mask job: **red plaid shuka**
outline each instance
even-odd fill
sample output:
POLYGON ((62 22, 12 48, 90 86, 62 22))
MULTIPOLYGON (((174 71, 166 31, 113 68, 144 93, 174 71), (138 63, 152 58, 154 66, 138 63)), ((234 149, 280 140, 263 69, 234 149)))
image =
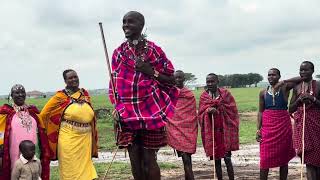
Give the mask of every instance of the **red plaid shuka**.
POLYGON ((126 148, 130 145, 135 144, 133 143, 138 144, 144 148, 147 149, 159 149, 167 145, 167 139, 166 132, 164 127, 159 129, 152 130, 148 130, 144 129, 136 130, 129 129, 125 127, 122 127, 122 131, 118 131, 117 141, 116 143, 119 148, 126 148))
POLYGON ((292 129, 291 122, 289 114, 287 110, 272 110, 264 110, 262 118, 262 126, 261 130, 262 138, 260 145, 260 169, 267 169, 276 167, 280 167, 288 164, 288 163, 295 155, 295 151, 293 147, 292 133, 292 129))
MULTIPOLYGON (((37 124, 40 152, 41 152, 40 157, 42 168, 41 178, 44 180, 49 180, 50 176, 50 153, 48 141, 47 136, 46 136, 44 127, 41 124, 39 117, 36 115, 40 113, 39 112, 38 109, 34 106, 29 106, 28 109, 30 115, 36 120, 37 124)), ((3 159, 2 162, 3 162, 2 167, 2 174, 0 174, 0 180, 6 180, 10 179, 11 175, 11 170, 10 172, 11 167, 9 143, 9 141, 11 130, 11 125, 12 119, 16 112, 15 111, 10 105, 5 104, 1 107, 0 108, 0 114, 5 114, 6 116, 6 123, 4 139, 3 159)))
POLYGON ((197 139, 198 133, 198 127, 196 107, 196 101, 192 91, 186 88, 181 88, 175 111, 174 117, 168 121, 167 126, 168 144, 173 148, 179 151, 188 153, 193 154, 196 152, 197 139))
MULTIPOLYGON (((306 104, 306 110, 305 115, 306 113, 305 126, 305 136, 304 140, 305 144, 304 150, 305 152, 305 156, 304 163, 309 164, 320 167, 320 140, 319 136, 320 132, 320 107, 318 107, 313 104, 306 104)), ((303 118, 303 108, 301 104, 298 108, 294 114, 294 118, 295 122, 294 127, 294 146, 297 151, 297 153, 300 157, 302 154, 302 140, 303 118)), ((312 82, 312 86, 309 86, 306 92, 299 92, 297 98, 304 93, 308 93, 313 96, 317 97, 316 90, 320 87, 317 87, 317 83, 314 79, 312 82), (313 88, 311 91, 311 87, 313 88), (315 93, 310 92, 312 91, 315 93)))
MULTIPOLYGON (((146 129, 151 130, 158 129, 165 126, 167 120, 173 116, 174 108, 178 94, 178 89, 174 87, 170 87, 165 84, 161 84, 152 77, 140 72, 135 71, 135 49, 130 46, 128 42, 124 42, 116 49, 114 51, 112 58, 112 68, 115 85, 117 92, 117 104, 115 104, 111 87, 109 89, 109 97, 112 103, 120 114, 122 122, 128 126, 129 128, 134 130, 139 129, 146 129)), ((174 72, 174 68, 170 60, 168 60, 162 49, 150 41, 147 41, 147 51, 144 59, 150 63, 154 69, 158 71, 162 74, 172 76, 174 72)))
POLYGON ((222 88, 218 88, 220 96, 214 100, 206 91, 201 94, 199 105, 199 118, 201 129, 201 133, 203 145, 207 156, 212 156, 212 123, 211 116, 207 111, 209 107, 215 107, 218 112, 214 114, 215 136, 215 158, 220 158, 224 156, 227 151, 234 151, 239 149, 239 116, 238 112, 234 98, 228 90, 222 88))

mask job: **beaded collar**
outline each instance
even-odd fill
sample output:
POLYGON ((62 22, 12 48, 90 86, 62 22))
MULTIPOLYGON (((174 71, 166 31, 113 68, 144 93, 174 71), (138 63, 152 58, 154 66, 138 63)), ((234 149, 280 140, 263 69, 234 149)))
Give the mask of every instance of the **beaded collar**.
POLYGON ((28 134, 31 130, 33 125, 32 122, 32 118, 29 113, 28 108, 29 106, 25 104, 21 106, 19 106, 15 104, 13 104, 13 107, 20 121, 20 125, 27 130, 28 134))

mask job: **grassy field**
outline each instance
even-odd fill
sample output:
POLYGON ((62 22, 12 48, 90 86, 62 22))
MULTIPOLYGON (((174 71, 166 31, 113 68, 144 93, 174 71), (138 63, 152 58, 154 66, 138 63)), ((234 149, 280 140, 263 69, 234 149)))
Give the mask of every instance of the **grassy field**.
MULTIPOLYGON (((246 113, 249 112, 256 112, 257 110, 259 88, 235 88, 230 90, 235 98, 238 106, 239 111, 241 114, 240 121, 240 144, 244 144, 251 143, 255 142, 255 132, 256 127, 255 118, 255 113, 246 113), (247 115, 242 115, 245 113, 247 115)), ((99 151, 109 151, 115 149, 115 143, 113 129, 113 122, 111 116, 107 114, 106 116, 98 119, 99 146, 99 151)), ((117 177, 117 179, 127 179, 131 176, 130 169, 130 165, 127 163, 115 163, 112 167, 110 174, 111 177, 117 177)), ((101 95, 92 97, 92 102, 94 109, 98 109, 105 108, 112 109, 112 106, 109 101, 107 95, 101 95)), ((45 104, 48 100, 48 98, 43 98, 39 99, 27 99, 27 103, 35 105, 41 110, 45 104)), ((106 168, 109 163, 99 163, 95 165, 100 178, 103 177, 106 168)), ((54 180, 60 179, 58 177, 58 171, 57 167, 52 167, 51 172, 51 179, 54 180)), ((172 169, 177 168, 174 164, 166 163, 160 163, 161 169, 172 169)), ((197 101, 199 101, 199 97, 202 91, 194 91, 197 101)), ((8 100, 0 99, 0 104, 7 103, 8 100)), ((199 135, 198 141, 198 145, 201 146, 202 144, 200 136, 199 135)))
MULTIPOLYGON (((260 88, 232 88, 230 90, 232 94, 235 98, 240 112, 246 112, 257 111, 258 97, 258 93, 259 95, 260 88)), ((112 105, 106 95, 100 95, 96 96, 92 96, 92 103, 95 109, 104 108, 112 108, 112 105)), ((40 98, 38 99, 28 99, 26 100, 28 104, 32 104, 36 105, 39 109, 42 109, 45 104, 48 100, 50 98, 40 98)), ((195 95, 198 103, 200 95, 203 92, 199 90, 194 92, 195 95)), ((6 102, 8 101, 4 99, 0 99, 0 104, 8 103, 6 102)))
MULTIPOLYGON (((131 177, 131 169, 130 164, 126 163, 114 162, 106 179, 110 179, 111 176, 113 180, 128 179, 131 177)), ((95 166, 97 173, 100 178, 104 177, 105 172, 109 164, 110 163, 96 163, 95 166)), ((178 168, 178 166, 174 164, 170 163, 159 163, 161 170, 174 169, 178 168)), ((51 167, 51 173, 50 179, 53 180, 59 180, 58 167, 51 167)))
MULTIPOLYGON (((248 112, 253 112, 257 111, 258 97, 257 99, 260 89, 258 88, 232 88, 230 90, 236 100, 238 106, 239 112, 243 113, 248 112)), ((99 148, 104 151, 109 150, 113 150, 115 147, 114 135, 113 130, 112 119, 109 114, 105 117, 98 119, 99 143, 99 148)), ((251 117, 245 116, 241 116, 240 131, 240 143, 243 144, 247 143, 251 143, 255 141, 255 121, 251 117)), ((101 95, 97 96, 92 96, 92 103, 95 109, 107 108, 112 109, 112 105, 110 103, 106 95, 101 95)), ((45 104, 48 100, 48 98, 41 98, 39 99, 27 99, 27 103, 36 105, 41 110, 45 104)), ((199 91, 195 91, 194 93, 196 97, 197 101, 199 101, 200 94, 203 92, 199 91)), ((0 104, 7 103, 8 100, 0 99, 0 104)), ((200 137, 199 138, 199 145, 201 144, 200 137)))

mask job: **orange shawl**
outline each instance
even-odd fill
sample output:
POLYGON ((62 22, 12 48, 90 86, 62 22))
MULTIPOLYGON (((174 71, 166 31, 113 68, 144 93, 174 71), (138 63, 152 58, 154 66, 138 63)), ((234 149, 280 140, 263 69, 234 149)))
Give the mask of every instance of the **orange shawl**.
MULTIPOLYGON (((65 110, 72 102, 70 97, 66 94, 64 90, 60 90, 62 91, 59 91, 47 102, 45 106, 42 110, 40 114, 41 117, 44 123, 49 143, 51 158, 53 160, 57 160, 57 147, 59 131, 61 120, 63 116, 63 114, 65 110)), ((98 148, 97 144, 98 140, 96 125, 96 119, 94 118, 95 119, 91 122, 92 130, 92 156, 94 157, 98 157, 98 148)), ((90 97, 87 91, 83 89, 80 89, 81 96, 80 96, 78 100, 81 100, 87 102, 92 108, 90 97)))

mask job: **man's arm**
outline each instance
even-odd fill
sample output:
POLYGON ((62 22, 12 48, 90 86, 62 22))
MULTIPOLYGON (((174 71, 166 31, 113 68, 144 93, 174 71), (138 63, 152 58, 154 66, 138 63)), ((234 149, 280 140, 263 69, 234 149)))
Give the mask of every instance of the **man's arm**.
POLYGON ((302 102, 300 96, 298 99, 297 96, 297 91, 295 87, 293 90, 292 96, 290 102, 289 109, 289 113, 294 113, 296 111, 298 107, 302 102))
POLYGON ((302 79, 299 75, 298 77, 295 77, 288 79, 280 81, 275 85, 275 88, 276 90, 280 88, 287 92, 288 91, 289 91, 294 88, 296 84, 301 83, 299 82, 303 81, 303 77, 302 79))
POLYGON ((257 128, 256 139, 259 143, 261 140, 261 134, 260 130, 262 126, 262 114, 265 108, 264 102, 264 98, 265 90, 261 90, 263 91, 260 91, 259 98, 259 109, 257 117, 257 128))
POLYGON ((316 90, 317 88, 317 93, 315 94, 315 98, 313 99, 313 103, 318 107, 320 107, 320 81, 317 81, 316 85, 317 83, 317 87, 316 90))

